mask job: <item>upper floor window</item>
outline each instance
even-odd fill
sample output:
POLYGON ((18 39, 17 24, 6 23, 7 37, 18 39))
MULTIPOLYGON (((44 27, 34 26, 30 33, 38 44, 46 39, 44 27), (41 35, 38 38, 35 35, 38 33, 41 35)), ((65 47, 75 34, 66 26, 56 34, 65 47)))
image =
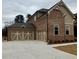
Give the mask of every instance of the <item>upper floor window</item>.
POLYGON ((36 21, 36 16, 34 16, 34 21, 36 21))

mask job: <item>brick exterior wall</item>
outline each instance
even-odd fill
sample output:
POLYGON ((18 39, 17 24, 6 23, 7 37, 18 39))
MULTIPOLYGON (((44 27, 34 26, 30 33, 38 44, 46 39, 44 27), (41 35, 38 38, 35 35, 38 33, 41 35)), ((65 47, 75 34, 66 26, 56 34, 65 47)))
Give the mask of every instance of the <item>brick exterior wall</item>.
POLYGON ((34 16, 30 18, 28 22, 33 23, 36 28, 36 33, 35 31, 36 35, 35 33, 36 38, 35 38, 37 41, 37 32, 45 32, 46 34, 45 36, 46 40, 44 41, 47 41, 47 15, 45 12, 45 15, 44 13, 42 17, 42 14, 40 17, 36 17, 36 21, 34 21, 34 17, 38 15, 34 15, 34 16))
POLYGON ((60 41, 64 40, 64 36, 65 32, 64 29, 65 31, 64 18, 62 14, 59 10, 53 10, 49 13, 48 18, 48 39, 49 43, 51 41, 53 43, 56 41, 60 41), (54 24, 58 24, 59 26, 59 34, 57 35, 54 34, 54 24))
POLYGON ((35 15, 29 19, 29 22, 34 24, 36 28, 36 30, 46 31, 47 27, 47 15, 45 13, 45 15, 38 17, 36 17, 36 21, 34 21, 34 17, 38 15, 35 15))
POLYGON ((40 18, 37 18, 36 22, 34 22, 35 27, 36 25, 36 30, 46 31, 47 25, 46 21, 47 19, 47 15, 43 15, 45 16, 41 16, 40 18))

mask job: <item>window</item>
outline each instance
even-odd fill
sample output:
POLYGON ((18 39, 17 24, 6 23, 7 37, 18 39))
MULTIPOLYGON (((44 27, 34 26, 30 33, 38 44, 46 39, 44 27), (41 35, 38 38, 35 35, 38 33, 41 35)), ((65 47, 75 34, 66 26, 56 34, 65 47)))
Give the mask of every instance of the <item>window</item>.
POLYGON ((54 29, 53 27, 54 31, 53 33, 55 34, 53 35, 58 35, 59 33, 59 25, 58 24, 54 24, 54 29))
POLYGON ((69 30, 66 30, 66 35, 69 35, 69 30))
POLYGON ((68 35, 70 34, 70 25, 66 25, 65 30, 65 34, 68 35))
POLYGON ((55 27, 55 35, 58 35, 58 27, 55 27))
POLYGON ((36 21, 36 16, 34 16, 34 21, 36 21))

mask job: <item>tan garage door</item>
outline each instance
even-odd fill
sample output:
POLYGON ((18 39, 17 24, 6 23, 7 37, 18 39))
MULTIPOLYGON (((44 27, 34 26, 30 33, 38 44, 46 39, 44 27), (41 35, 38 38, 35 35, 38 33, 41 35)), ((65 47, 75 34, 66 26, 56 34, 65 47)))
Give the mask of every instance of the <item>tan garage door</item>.
POLYGON ((37 31, 36 35, 36 39, 39 40, 46 41, 46 32, 38 31, 37 31))
POLYGON ((34 40, 34 33, 32 32, 12 32, 11 35, 11 40, 34 40))

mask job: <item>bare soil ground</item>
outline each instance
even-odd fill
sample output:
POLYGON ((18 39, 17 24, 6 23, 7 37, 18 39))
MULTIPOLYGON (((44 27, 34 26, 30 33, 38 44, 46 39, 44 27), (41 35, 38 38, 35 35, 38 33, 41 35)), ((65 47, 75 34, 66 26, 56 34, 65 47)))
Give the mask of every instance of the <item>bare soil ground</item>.
POLYGON ((54 48, 58 49, 71 54, 77 55, 77 44, 71 44, 73 45, 68 45, 55 47, 54 48))

